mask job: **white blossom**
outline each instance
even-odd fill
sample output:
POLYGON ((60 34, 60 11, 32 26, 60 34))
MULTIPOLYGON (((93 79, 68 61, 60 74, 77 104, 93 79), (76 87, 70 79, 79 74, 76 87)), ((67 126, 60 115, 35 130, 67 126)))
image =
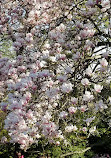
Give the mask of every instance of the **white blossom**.
POLYGON ((68 92, 72 91, 72 89, 73 85, 70 83, 63 83, 61 87, 61 91, 65 93, 70 93, 68 92))
POLYGON ((90 84, 90 83, 88 79, 86 78, 85 78, 81 80, 81 84, 85 86, 91 85, 90 84))
POLYGON ((103 88, 103 86, 95 84, 94 86, 94 90, 98 93, 100 93, 103 88))
POLYGON ((90 101, 94 99, 94 96, 90 94, 92 93, 89 91, 85 91, 85 94, 83 96, 83 101, 90 101))
POLYGON ((108 63, 106 59, 104 58, 103 57, 100 61, 100 65, 103 67, 107 67, 108 65, 108 63))

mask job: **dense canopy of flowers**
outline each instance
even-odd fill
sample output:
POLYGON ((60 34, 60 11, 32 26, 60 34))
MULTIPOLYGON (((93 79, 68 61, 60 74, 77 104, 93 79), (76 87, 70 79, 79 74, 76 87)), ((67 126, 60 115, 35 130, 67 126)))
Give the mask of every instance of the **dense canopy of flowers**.
MULTIPOLYGON (((96 126, 99 120, 102 119, 102 115, 110 108, 111 102, 109 96, 106 99, 101 93, 104 89, 104 85, 110 83, 111 69, 110 63, 111 63, 110 43, 111 35, 111 31, 110 16, 111 12, 110 7, 111 0, 70 0, 66 1, 54 0, 4 0, 0 2, 0 30, 2 39, 6 36, 13 42, 13 48, 17 55, 15 59, 11 59, 0 57, 0 97, 1 101, 0 106, 3 111, 7 112, 7 116, 5 120, 5 124, 4 128, 8 130, 12 143, 19 143, 22 149, 27 150, 33 143, 37 143, 43 137, 47 142, 58 145, 61 143, 66 143, 68 134, 74 132, 77 136, 84 134, 88 137, 92 134, 99 134, 96 126)), ((111 122, 109 117, 107 123, 111 122)))

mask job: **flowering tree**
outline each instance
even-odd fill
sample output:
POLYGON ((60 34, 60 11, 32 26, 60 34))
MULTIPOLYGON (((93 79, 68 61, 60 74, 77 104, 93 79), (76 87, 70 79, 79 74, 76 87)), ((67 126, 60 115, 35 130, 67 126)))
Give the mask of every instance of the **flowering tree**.
POLYGON ((42 137, 46 143, 59 145, 63 144, 67 145, 71 143, 67 140, 71 134, 78 139, 73 140, 73 144, 82 136, 88 137, 91 135, 99 134, 98 124, 101 120, 106 121, 110 129, 111 123, 110 116, 103 120, 104 115, 109 116, 110 105, 111 103, 110 93, 104 96, 104 88, 110 84, 110 76, 111 71, 110 60, 111 56, 110 52, 111 40, 110 42, 111 35, 110 12, 111 14, 110 6, 111 0, 71 0, 67 1, 53 0, 50 1, 46 0, 3 0, 5 1, 0 1, 1 5, 0 15, 1 13, 0 24, 1 39, 6 37, 13 42, 13 48, 16 53, 16 58, 13 60, 1 57, 0 60, 0 85, 3 89, 1 100, 1 109, 7 112, 7 116, 5 120, 5 124, 4 128, 8 130, 12 143, 19 143, 22 150, 26 150, 34 143, 38 143, 42 137))

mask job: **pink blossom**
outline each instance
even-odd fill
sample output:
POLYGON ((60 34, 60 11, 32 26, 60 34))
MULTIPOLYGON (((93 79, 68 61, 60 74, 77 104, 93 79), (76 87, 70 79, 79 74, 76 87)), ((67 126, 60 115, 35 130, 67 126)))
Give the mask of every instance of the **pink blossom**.
POLYGON ((106 59, 104 58, 100 60, 100 62, 101 66, 105 67, 108 66, 108 63, 106 59))
POLYGON ((68 110, 70 114, 74 114, 76 112, 77 108, 73 107, 69 107, 68 110))
POLYGON ((82 130, 83 132, 87 132, 87 127, 83 127, 82 130))
POLYGON ((82 85, 86 86, 90 85, 90 83, 88 79, 86 78, 85 78, 81 80, 82 85))
POLYGON ((94 96, 90 94, 92 93, 88 91, 85 91, 85 94, 83 96, 83 100, 86 101, 90 101, 94 99, 94 96))
POLYGON ((71 96, 71 100, 72 104, 77 104, 78 100, 78 98, 72 97, 71 96))
POLYGON ((95 4, 93 0, 88 0, 86 4, 87 6, 94 7, 94 3, 95 4))
POLYGON ((70 93, 68 92, 72 91, 72 89, 73 85, 70 83, 63 83, 61 87, 61 91, 65 93, 70 93))
POLYGON ((95 84, 94 86, 94 90, 98 93, 100 93, 103 88, 103 86, 95 84))
POLYGON ((64 111, 60 112, 60 116, 59 114, 60 118, 66 118, 68 115, 68 113, 64 111))
POLYGON ((1 143, 6 143, 7 141, 7 139, 4 135, 1 139, 1 143))

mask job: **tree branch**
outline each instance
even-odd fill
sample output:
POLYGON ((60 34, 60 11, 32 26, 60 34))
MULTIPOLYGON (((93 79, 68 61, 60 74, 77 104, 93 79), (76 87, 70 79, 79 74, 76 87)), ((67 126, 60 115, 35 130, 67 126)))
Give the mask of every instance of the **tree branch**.
POLYGON ((66 154, 61 155, 60 157, 64 157, 75 154, 80 154, 86 152, 86 151, 91 149, 91 147, 87 147, 87 148, 81 151, 70 152, 66 154))

